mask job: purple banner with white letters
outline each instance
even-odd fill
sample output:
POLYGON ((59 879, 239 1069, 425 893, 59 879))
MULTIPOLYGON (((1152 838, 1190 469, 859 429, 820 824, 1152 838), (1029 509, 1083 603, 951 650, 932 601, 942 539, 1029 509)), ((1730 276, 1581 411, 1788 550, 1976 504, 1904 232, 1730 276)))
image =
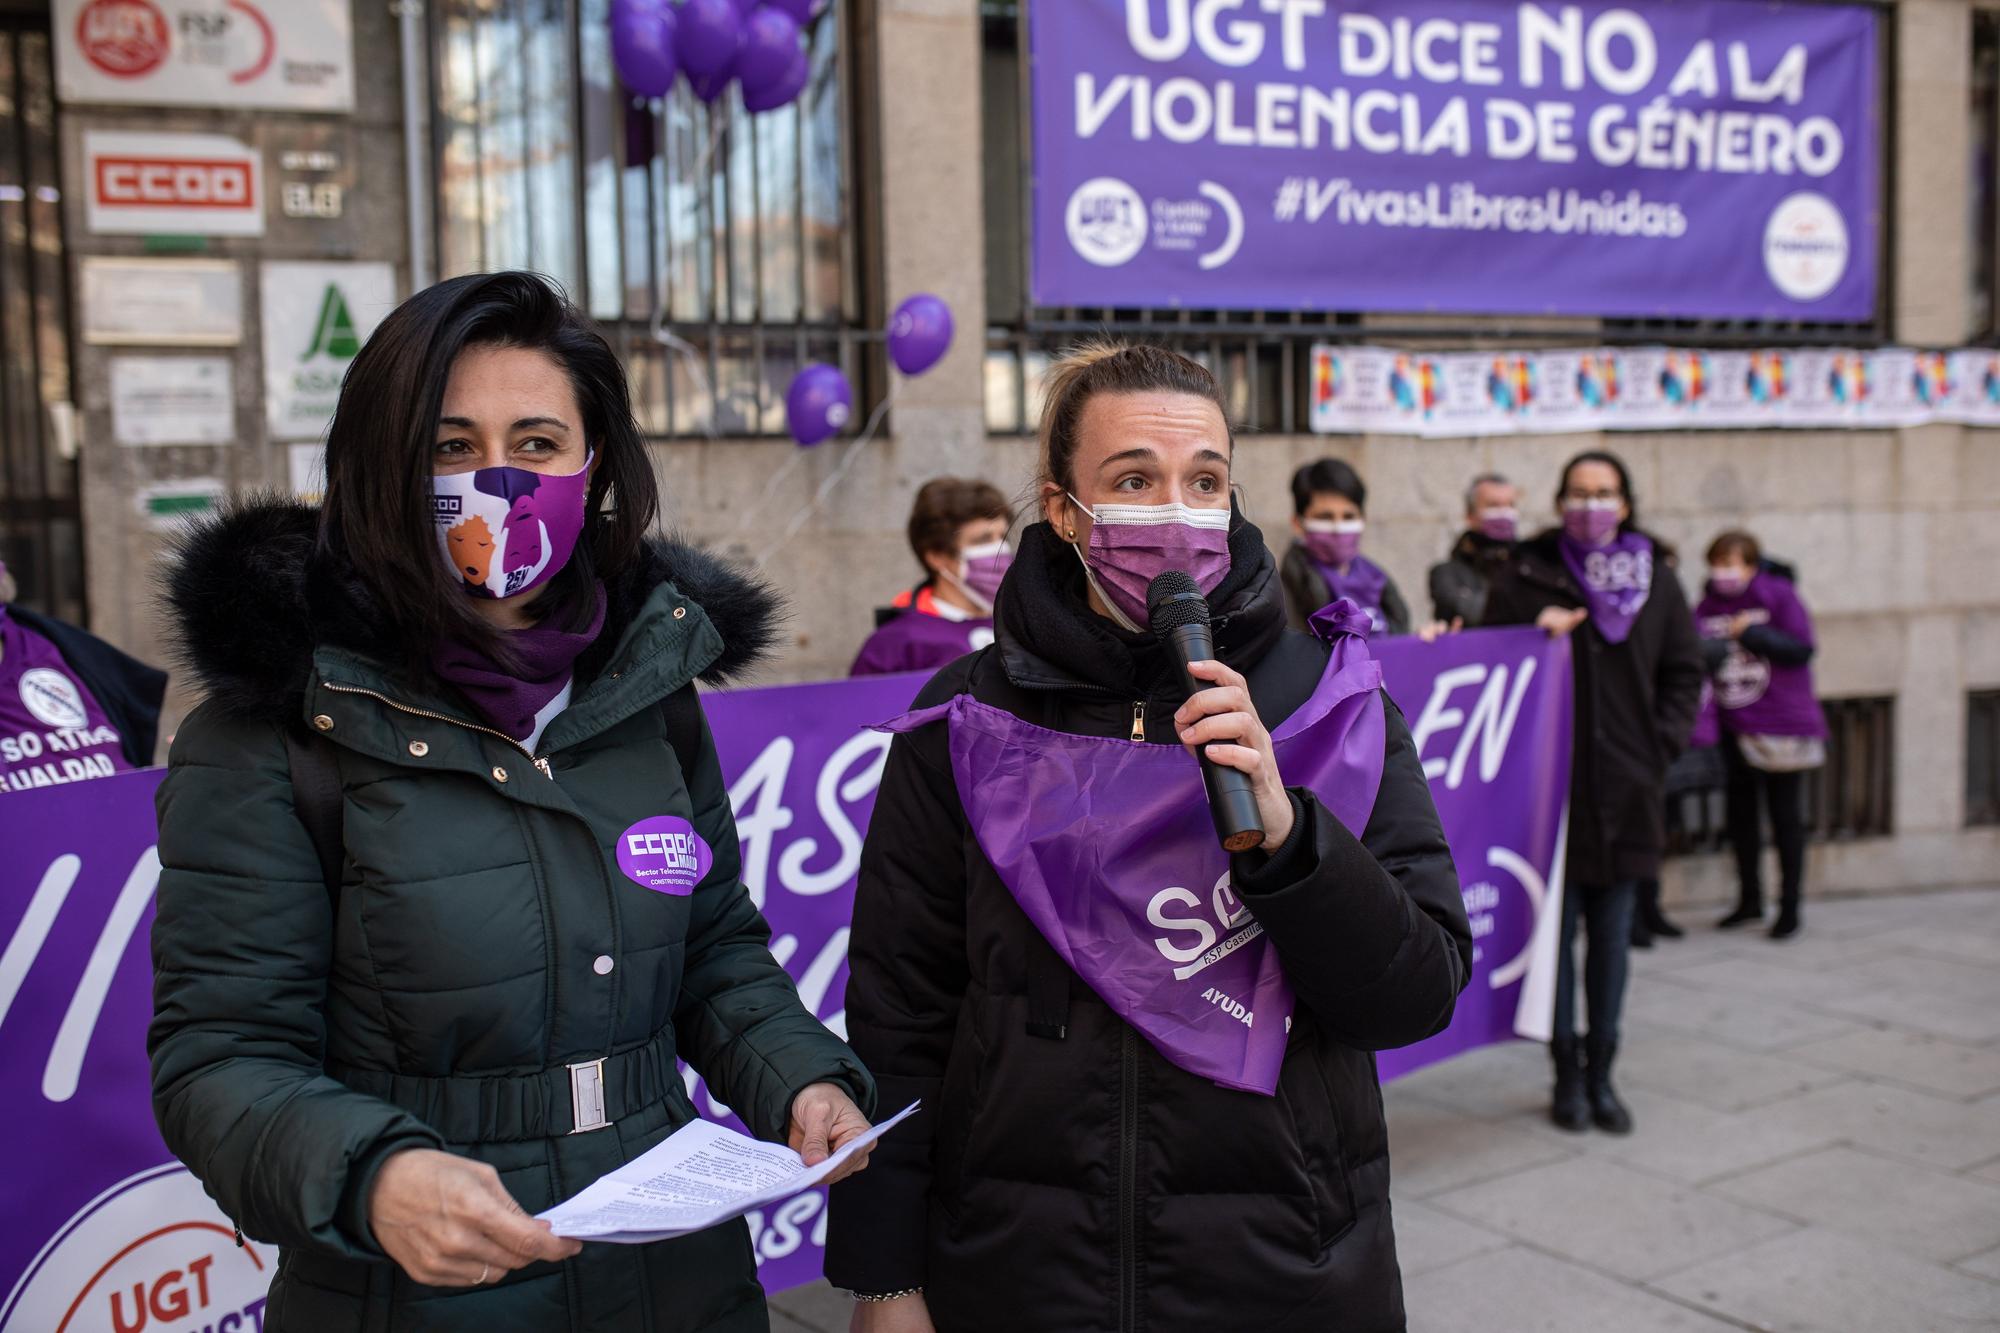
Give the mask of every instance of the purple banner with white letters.
MULTIPOLYGON (((275 1255, 269 1246, 235 1246, 229 1222, 167 1154, 152 1121, 144 1037, 151 1007, 147 938, 158 875, 152 796, 161 774, 155 770, 0 797, 0 1115, 9 1128, 7 1214, 0 1218, 0 1333, 133 1329, 150 1316, 154 1324, 256 1333, 275 1255)), ((1414 735, 1455 855, 1477 947, 1475 973, 1445 1034, 1380 1060, 1385 1078, 1479 1045, 1547 1031, 1563 799, 1568 789, 1569 647, 1529 629, 1459 634, 1427 647, 1408 637, 1371 643, 1414 735)), ((710 695, 705 701, 737 813, 745 884, 772 924, 772 947, 814 1014, 842 1033, 847 940, 858 857, 891 736, 870 729, 907 709, 923 677, 889 676, 710 695)), ((748 1218, 763 1283, 775 1292, 819 1277, 826 1221, 824 1191, 812 1190, 748 1218)), ((629 830, 638 840, 620 866, 640 880, 682 881, 708 854, 679 826, 629 830)), ((716 1119, 728 1116, 689 1073, 696 1106, 716 1119)))
POLYGON ((1877 9, 1860 5, 1715 0, 1494 4, 1487 0, 1084 0, 1028 5, 1033 133, 1032 298, 1040 306, 1445 312, 1865 322, 1877 309, 1881 120, 1877 9))

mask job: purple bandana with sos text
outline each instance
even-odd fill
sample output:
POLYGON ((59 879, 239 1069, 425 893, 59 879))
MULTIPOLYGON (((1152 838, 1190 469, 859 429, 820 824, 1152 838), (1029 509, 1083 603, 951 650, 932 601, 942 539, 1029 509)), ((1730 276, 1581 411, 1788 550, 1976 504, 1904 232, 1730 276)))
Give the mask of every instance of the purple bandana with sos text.
MULTIPOLYGON (((1274 1094, 1295 1003, 1274 947, 1231 887, 1229 859, 1216 843, 1197 764, 1182 747, 1074 735, 1033 725, 961 694, 946 704, 912 713, 887 725, 898 732, 947 718, 955 783, 979 846, 1018 903, 1058 954, 1109 1006, 1177 1066, 1227 1088, 1274 1094)), ((1383 768, 1385 731, 1380 668, 1364 647, 1368 621, 1350 604, 1337 603, 1314 616, 1313 628, 1333 645, 1326 669, 1311 698, 1273 731, 1273 745, 1288 784, 1311 789, 1334 816, 1358 836, 1372 811, 1383 768)))
POLYGON ((1605 640, 1616 645, 1626 640, 1651 591, 1653 573, 1653 544, 1645 535, 1628 530, 1602 546, 1588 547, 1565 534, 1558 539, 1563 561, 1583 592, 1591 623, 1605 640))

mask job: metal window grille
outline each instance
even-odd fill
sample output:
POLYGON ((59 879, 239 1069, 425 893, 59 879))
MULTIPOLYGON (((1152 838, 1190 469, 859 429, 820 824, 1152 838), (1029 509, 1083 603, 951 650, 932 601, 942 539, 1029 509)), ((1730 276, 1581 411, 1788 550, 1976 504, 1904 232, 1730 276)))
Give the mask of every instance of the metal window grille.
POLYGON ((1976 9, 1972 15, 1971 79, 1968 106, 1971 169, 1967 182, 1969 197, 1968 219, 1973 263, 1968 294, 1972 328, 1985 340, 2000 336, 2000 13, 1976 9))
MULTIPOLYGON (((1809 840, 1820 843, 1889 835, 1893 831, 1895 719, 1893 696, 1821 700, 1829 728, 1826 765, 1805 775, 1803 796, 1809 840)), ((1719 764, 1709 782, 1685 790, 1668 799, 1668 855, 1723 851, 1729 844, 1726 794, 1719 764)))
POLYGON ((1965 819, 1967 826, 2000 825, 2000 689, 1969 692, 1967 702, 1965 819))
MULTIPOLYGON (((1886 340, 1890 266, 1889 225, 1882 226, 1876 316, 1863 325, 1787 322, 1387 315, 1358 311, 1171 310, 1054 308, 1033 305, 1029 292, 1031 147, 1025 6, 1021 0, 981 0, 984 46, 982 72, 989 325, 984 385, 988 429, 998 435, 1034 431, 1046 370, 1053 356, 1069 344, 1095 335, 1151 342, 1179 349, 1216 374, 1230 418, 1248 432, 1298 433, 1308 428, 1313 342, 1370 342, 1448 348, 1620 345, 1737 346, 1826 345, 1870 347, 1886 340)), ((1882 200, 1890 198, 1890 117, 1882 116, 1882 200)), ((1893 23, 1883 23, 1880 69, 1892 69, 1893 23)))
POLYGON ((854 183, 861 135, 853 89, 852 0, 834 4, 809 30, 812 79, 794 106, 750 116, 734 90, 711 107, 679 83, 667 98, 648 105, 623 91, 611 65, 607 0, 438 0, 430 6, 439 271, 444 275, 509 268, 535 269, 557 279, 598 322, 626 360, 639 424, 654 436, 783 434, 783 391, 798 368, 814 360, 841 365, 867 407, 880 390, 879 339, 861 257, 874 224, 854 183))
POLYGON ((60 157, 47 16, 0 16, 0 559, 7 563, 22 603, 74 622, 84 621, 86 611, 76 452, 73 431, 68 288, 61 221, 60 157))

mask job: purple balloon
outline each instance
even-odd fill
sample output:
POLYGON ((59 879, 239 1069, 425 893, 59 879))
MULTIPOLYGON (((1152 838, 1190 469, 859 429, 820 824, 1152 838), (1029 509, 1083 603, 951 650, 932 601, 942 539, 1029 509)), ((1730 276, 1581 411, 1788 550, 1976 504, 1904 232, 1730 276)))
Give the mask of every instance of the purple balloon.
POLYGON ((786 399, 789 431, 800 447, 811 447, 834 435, 848 423, 852 414, 852 391, 844 374, 832 365, 817 363, 806 366, 796 375, 789 386, 786 399))
POLYGON ((685 0, 679 14, 678 50, 681 64, 691 78, 728 72, 735 61, 743 34, 742 22, 735 0, 685 0))
POLYGON ((802 27, 810 23, 823 6, 819 0, 763 0, 763 7, 785 12, 802 27))
POLYGON ((752 113, 761 113, 777 109, 791 103, 806 86, 810 78, 810 60, 802 45, 782 76, 760 88, 752 89, 746 85, 744 89, 744 103, 746 110, 752 113))
POLYGON ((704 75, 688 74, 688 85, 695 96, 705 103, 714 103, 726 93, 731 85, 733 77, 731 71, 726 68, 715 73, 704 75))
POLYGON ((676 42, 678 20, 674 11, 655 0, 614 0, 610 26, 612 55, 619 78, 626 88, 644 98, 664 97, 670 90, 677 71, 676 42))
POLYGON ((802 50, 798 25, 789 15, 779 10, 766 7, 756 10, 750 17, 744 29, 743 41, 732 69, 747 98, 783 79, 802 50))
POLYGON ((948 305, 935 295, 925 293, 911 296, 899 305, 893 315, 888 328, 887 343, 890 354, 897 367, 906 375, 920 375, 935 365, 947 351, 953 338, 954 324, 948 305))

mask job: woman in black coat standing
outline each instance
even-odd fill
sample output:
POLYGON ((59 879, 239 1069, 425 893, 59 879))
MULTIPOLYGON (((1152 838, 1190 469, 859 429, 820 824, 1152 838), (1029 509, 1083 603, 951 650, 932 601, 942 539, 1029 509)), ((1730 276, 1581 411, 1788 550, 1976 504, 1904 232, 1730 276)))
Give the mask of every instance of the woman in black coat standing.
POLYGON ((1524 543, 1491 587, 1485 624, 1537 624, 1552 635, 1573 634, 1574 708, 1571 790, 1552 1049, 1556 1072, 1552 1119, 1565 1130, 1582 1131, 1592 1123, 1615 1134, 1631 1132, 1631 1118, 1612 1086, 1638 881, 1657 878, 1665 840, 1663 804, 1666 768, 1684 746, 1696 716, 1703 674, 1697 634, 1668 549, 1640 528, 1628 470, 1616 455, 1590 450, 1566 465, 1556 498, 1561 524, 1524 543), (1580 1051, 1576 1040, 1574 937, 1579 916, 1588 930, 1585 982, 1590 1031, 1580 1051))
POLYGON ((1344 602, 1316 619, 1319 636, 1287 631, 1281 581, 1261 534, 1229 506, 1230 434, 1209 372, 1161 349, 1100 347, 1073 354, 1053 370, 1043 424, 1043 521, 1028 528, 996 602, 996 644, 946 667, 897 726, 862 859, 850 956, 847 1034, 892 1103, 922 1099, 925 1111, 878 1146, 868 1174, 834 1190, 826 1273, 860 1298, 854 1325, 865 1333, 985 1330, 1401 1330, 1405 1321, 1390 1218, 1387 1140, 1372 1051, 1409 1044, 1445 1027, 1470 970, 1471 942, 1454 867, 1409 733, 1365 651, 1366 620, 1344 602), (1167 647, 1146 630, 1148 584, 1167 569, 1184 571, 1207 598, 1219 660, 1191 667, 1209 686, 1190 697, 1167 647), (1209 743, 1214 761, 1249 774, 1266 835, 1264 847, 1228 857, 1219 849, 1188 744, 1209 743))

